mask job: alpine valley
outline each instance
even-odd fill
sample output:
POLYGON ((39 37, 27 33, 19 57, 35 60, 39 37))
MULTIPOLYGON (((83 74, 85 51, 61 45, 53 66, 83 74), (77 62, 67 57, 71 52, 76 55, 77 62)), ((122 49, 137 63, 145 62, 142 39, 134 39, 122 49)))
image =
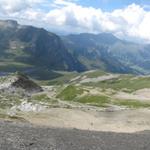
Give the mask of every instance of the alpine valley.
POLYGON ((52 79, 61 75, 57 71, 72 71, 81 72, 91 70, 99 69, 107 72, 120 73, 146 74, 150 74, 150 45, 138 44, 121 40, 109 33, 105 33, 95 34, 84 33, 73 35, 60 36, 46 30, 42 28, 38 28, 31 26, 19 25, 16 21, 10 20, 0 20, 0 67, 1 75, 10 73, 11 72, 21 71, 34 78, 43 80, 52 79))
MULTIPOLYGON (((120 132, 136 132, 150 129, 150 80, 150 45, 144 44, 139 44, 121 40, 109 33, 92 34, 86 33, 59 36, 44 29, 25 25, 21 25, 12 20, 1 20, 0 23, 0 119, 10 121, 17 124, 13 127, 18 131, 17 134, 21 135, 18 122, 22 123, 21 128, 25 131, 25 125, 31 128, 31 123, 39 131, 39 126, 53 127, 58 129, 67 128, 75 128, 84 130, 120 132)), ((9 122, 3 121, 4 126, 0 128, 8 133, 9 125, 14 134, 14 131, 9 122)), ((47 141, 50 134, 46 133, 44 136, 47 141)), ((43 140, 43 134, 44 133, 37 132, 43 140)), ((35 146, 30 140, 30 147, 35 146)), ((28 130, 27 135, 33 133, 28 130)), ((29 145, 25 143, 25 149, 29 145)), ((20 144, 17 148, 20 150, 20 144)), ((37 145, 41 145, 40 141, 37 145)), ((53 137, 52 142, 53 145, 53 137)))

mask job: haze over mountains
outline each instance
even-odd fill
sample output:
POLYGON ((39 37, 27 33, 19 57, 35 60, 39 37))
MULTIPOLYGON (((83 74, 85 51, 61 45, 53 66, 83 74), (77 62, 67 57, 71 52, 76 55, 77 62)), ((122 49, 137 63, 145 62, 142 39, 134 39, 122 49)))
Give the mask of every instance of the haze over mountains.
MULTIPOLYGON (((25 26, 19 25, 16 21, 8 20, 1 20, 0 23, 0 70, 2 73, 9 72, 22 71, 33 77, 42 79, 46 79, 52 77, 52 70, 71 71, 77 71, 79 72, 88 70, 99 69, 110 72, 123 73, 148 74, 150 73, 150 45, 139 44, 123 41, 108 33, 94 34, 83 33, 78 35, 69 35, 61 37, 53 33, 49 32, 44 29, 30 26, 25 26)), ((57 74, 53 75, 56 76, 57 74)))

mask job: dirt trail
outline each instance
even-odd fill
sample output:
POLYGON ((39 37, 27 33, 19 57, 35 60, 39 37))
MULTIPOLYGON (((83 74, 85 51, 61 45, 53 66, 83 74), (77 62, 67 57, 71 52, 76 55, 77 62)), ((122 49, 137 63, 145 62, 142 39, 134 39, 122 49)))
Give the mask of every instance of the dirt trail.
POLYGON ((136 91, 132 93, 119 92, 115 95, 113 96, 116 98, 121 99, 125 99, 129 100, 129 99, 133 100, 146 101, 150 101, 150 89, 148 89, 144 88, 146 89, 141 89, 136 91))

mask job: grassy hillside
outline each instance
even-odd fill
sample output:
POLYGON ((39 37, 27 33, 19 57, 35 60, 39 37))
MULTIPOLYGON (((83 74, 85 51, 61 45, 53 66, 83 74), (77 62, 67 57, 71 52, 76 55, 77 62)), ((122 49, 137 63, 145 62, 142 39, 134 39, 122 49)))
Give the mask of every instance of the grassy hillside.
MULTIPOLYGON (((113 108, 117 107, 118 109, 131 108, 137 109, 138 108, 150 108, 150 76, 140 76, 128 75, 112 74, 97 70, 82 73, 70 72, 55 72, 61 75, 56 78, 51 80, 44 81, 42 80, 34 80, 43 87, 44 91, 37 93, 29 95, 24 93, 20 88, 15 91, 9 92, 10 86, 6 91, 4 87, 0 91, 0 98, 1 100, 0 105, 0 109, 9 109, 15 106, 16 108, 21 107, 32 107, 35 109, 34 107, 60 107, 71 108, 72 106, 76 107, 81 105, 86 107, 88 104, 88 107, 98 107, 103 109, 108 108, 113 108), (24 100, 27 103, 23 104, 24 100)), ((8 85, 8 82, 11 78, 11 74, 9 77, 0 77, 1 87, 8 85)))
POLYGON ((106 80, 101 82, 93 83, 84 83, 84 85, 89 86, 99 87, 104 89, 108 89, 108 88, 116 90, 122 90, 131 92, 141 89, 146 88, 150 88, 150 77, 146 76, 148 77, 141 77, 137 77, 130 75, 122 75, 119 77, 114 79, 106 80))
MULTIPOLYGON (((107 107, 115 105, 122 107, 135 108, 149 108, 150 106, 150 102, 149 100, 148 102, 148 97, 144 97, 144 92, 143 94, 139 96, 134 93, 135 92, 139 90, 150 89, 150 80, 149 76, 140 76, 128 75, 112 74, 104 72, 98 70, 92 71, 78 74, 66 73, 59 78, 57 84, 64 87, 58 89, 57 98, 64 101, 75 102, 94 106, 103 107, 107 107), (97 78, 98 80, 103 79, 105 80, 95 82, 97 78), (89 81, 84 83, 83 80, 89 81), (109 75, 110 79, 105 77, 108 77, 109 75), (119 95, 118 97, 118 94, 122 94, 121 96, 119 95)), ((53 80, 48 83, 54 83, 53 86, 55 86, 55 82, 53 82, 54 80, 53 80)), ((149 99, 150 101, 150 96, 149 95, 149 99)), ((56 82, 57 80, 58 79, 55 79, 56 82)))

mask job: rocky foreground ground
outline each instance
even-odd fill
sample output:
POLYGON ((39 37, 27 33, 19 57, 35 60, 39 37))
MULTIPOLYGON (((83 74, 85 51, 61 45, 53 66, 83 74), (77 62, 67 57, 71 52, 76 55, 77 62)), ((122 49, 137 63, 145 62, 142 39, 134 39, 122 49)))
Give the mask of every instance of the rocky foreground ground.
POLYGON ((19 73, 5 77, 0 78, 0 118, 2 118, 0 121, 0 150, 150 150, 150 118, 149 120, 150 112, 150 105, 149 101, 150 97, 149 92, 150 92, 149 83, 145 88, 145 84, 149 78, 138 78, 138 82, 133 78, 125 76, 107 83, 110 87, 105 88, 102 86, 90 85, 90 84, 98 81, 114 79, 114 76, 110 75, 90 79, 84 76, 77 77, 69 83, 64 85, 64 87, 55 85, 49 86, 40 86, 24 75, 19 73), (135 84, 131 89, 126 89, 126 79, 130 84, 130 82, 135 84), (88 81, 88 85, 82 85, 80 78, 83 78, 84 84, 88 81), (120 91, 113 88, 118 86, 124 88, 120 91), (139 83, 138 86, 144 84, 144 89, 140 86, 137 91, 137 86, 135 83, 139 83), (133 93, 123 91, 133 90, 133 93), (115 85, 111 86, 113 82, 115 85))
POLYGON ((150 148, 150 131, 146 131, 135 133, 130 134, 124 133, 100 132, 88 131, 83 131, 75 129, 71 129, 51 128, 41 127, 29 124, 30 123, 25 123, 6 121, 2 121, 1 119, 0 124, 0 150, 149 150, 150 148))

